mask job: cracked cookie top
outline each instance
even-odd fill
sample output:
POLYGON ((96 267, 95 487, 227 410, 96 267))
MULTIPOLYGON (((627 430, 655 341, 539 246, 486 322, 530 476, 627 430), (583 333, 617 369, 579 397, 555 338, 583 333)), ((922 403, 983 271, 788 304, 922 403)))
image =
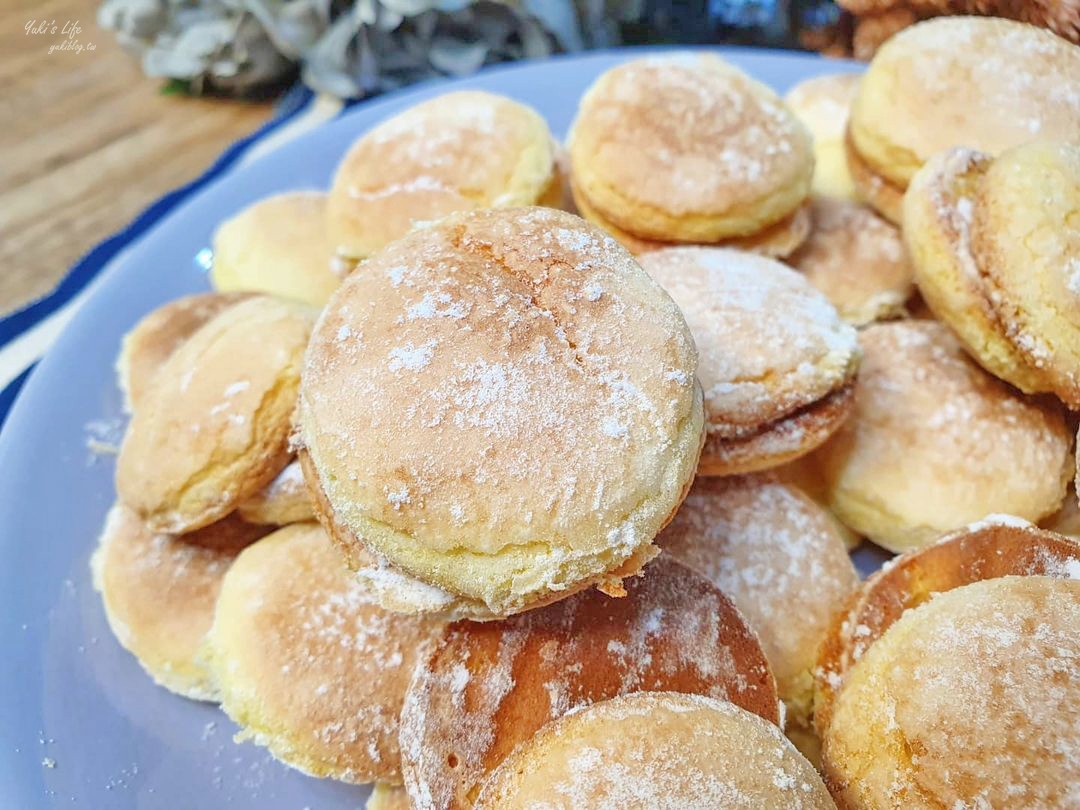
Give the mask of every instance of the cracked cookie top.
POLYGON ((697 461, 702 427, 701 399, 695 380, 697 354, 684 318, 674 303, 614 240, 575 216, 548 208, 484 210, 455 216, 401 239, 361 266, 332 298, 314 332, 304 368, 300 412, 302 438, 334 518, 401 571, 459 595, 480 599, 494 612, 513 612, 533 600, 579 589, 582 583, 609 575, 646 547, 680 501, 697 461))

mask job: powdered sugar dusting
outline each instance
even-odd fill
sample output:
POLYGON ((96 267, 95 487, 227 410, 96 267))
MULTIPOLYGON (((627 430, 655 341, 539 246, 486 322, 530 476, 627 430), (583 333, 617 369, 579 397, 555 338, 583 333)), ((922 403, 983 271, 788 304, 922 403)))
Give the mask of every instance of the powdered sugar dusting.
POLYGON ((1080 127, 1080 95, 1075 78, 1080 72, 1080 56, 1072 44, 1046 30, 1006 20, 956 16, 942 17, 903 30, 884 47, 869 74, 888 73, 893 96, 908 99, 907 104, 941 111, 936 127, 925 127, 917 116, 893 116, 888 122, 889 139, 899 149, 919 155, 923 159, 960 143, 995 155, 1009 147, 1030 141, 1036 131, 1043 139, 1068 141, 1080 127), (963 103, 956 103, 957 81, 962 81, 963 103))
POLYGON ((829 394, 853 375, 859 354, 855 329, 842 321, 832 304, 801 275, 775 261, 733 250, 702 248, 673 248, 649 253, 641 258, 642 266, 668 291, 683 310, 700 352, 699 375, 705 392, 709 432, 733 439, 759 431, 762 424, 774 421, 829 394))
POLYGON ((84 424, 85 438, 85 445, 89 452, 87 461, 88 465, 94 464, 103 455, 118 455, 127 421, 121 417, 113 419, 97 419, 91 420, 84 424))
POLYGON ((425 293, 419 302, 408 307, 406 316, 409 320, 445 317, 457 320, 465 319, 472 307, 461 301, 454 301, 451 295, 445 291, 436 293, 425 293))
MULTIPOLYGON (((670 477, 687 464, 693 440, 687 427, 694 414, 694 347, 677 308, 608 236, 565 213, 544 209, 477 212, 415 233, 365 262, 364 271, 352 274, 324 314, 306 359, 299 417, 304 441, 318 467, 334 468, 334 480, 323 484, 341 519, 372 518, 419 537, 426 546, 443 551, 466 548, 492 553, 513 544, 544 550, 535 587, 566 587, 560 578, 568 562, 603 553, 609 532, 647 511, 656 523, 671 510, 682 486, 670 477), (362 352, 332 339, 345 327, 365 338, 362 352), (410 502, 388 500, 386 494, 406 485, 410 502), (602 292, 590 302, 592 284, 602 292)), ((634 538, 637 546, 651 539, 643 532, 634 538)))
POLYGON ((426 227, 453 212, 531 203, 539 197, 554 170, 554 156, 545 123, 534 111, 503 96, 477 91, 461 91, 445 94, 412 107, 378 125, 354 144, 340 166, 330 197, 330 223, 348 253, 350 239, 357 239, 356 251, 365 255, 417 227, 426 227))
POLYGON ((836 763, 848 760, 851 745, 861 745, 840 732, 851 720, 850 711, 859 711, 860 726, 881 729, 886 738, 879 751, 906 750, 919 752, 916 760, 888 755, 866 759, 856 790, 864 790, 868 800, 894 806, 916 790, 942 806, 1068 807, 1080 799, 1080 691, 1080 582, 1039 577, 1005 577, 978 582, 940 595, 905 615, 854 669, 837 701, 830 737, 836 763))
POLYGON ((434 586, 420 581, 396 570, 382 558, 376 557, 370 564, 361 566, 355 572, 356 577, 372 596, 373 600, 390 609, 399 610, 403 613, 424 613, 439 614, 448 610, 455 601, 454 595, 434 586))
POLYGON ((403 486, 387 492, 387 500, 393 505, 395 509, 399 509, 403 505, 411 502, 411 498, 407 487, 403 486))
POLYGON ((493 624, 457 624, 449 630, 439 650, 412 685, 403 714, 402 740, 408 739, 405 778, 411 797, 423 807, 446 807, 453 796, 462 796, 497 764, 493 752, 509 750, 508 740, 522 740, 547 720, 602 699, 634 691, 667 689, 700 693, 732 701, 775 720, 777 708, 769 674, 763 669, 764 659, 737 612, 721 594, 687 569, 660 559, 650 565, 644 577, 627 581, 628 597, 614 600, 595 591, 578 594, 558 603, 493 624))
POLYGON ((865 497, 884 500, 889 512, 904 514, 914 530, 921 520, 926 539, 983 518, 990 510, 1032 520, 1061 500, 1072 438, 1059 410, 1023 397, 979 368, 945 327, 932 321, 903 321, 871 326, 860 334, 865 354, 856 389, 855 414, 838 432, 851 447, 845 459, 843 486, 865 497), (888 475, 890 481, 910 481, 910 486, 893 485, 888 493, 867 490, 864 482, 877 480, 878 474, 888 475), (919 477, 929 468, 939 469, 934 486, 926 486, 919 477), (995 481, 991 496, 978 482, 995 481))
POLYGON ((209 526, 182 538, 150 532, 132 511, 118 504, 110 510, 92 566, 95 588, 102 592, 111 629, 125 648, 129 649, 157 682, 176 692, 197 699, 217 699, 214 681, 198 658, 205 633, 210 629, 220 584, 240 549, 260 535, 259 529, 229 520, 209 526))
POLYGON ((945 535, 936 542, 893 559, 867 581, 840 626, 838 636, 829 640, 834 650, 821 658, 823 666, 815 675, 831 694, 816 703, 819 711, 840 688, 847 673, 900 617, 932 596, 920 588, 911 588, 911 583, 927 583, 936 593, 961 588, 974 582, 1008 576, 1045 576, 1074 580, 1080 572, 1080 545, 1055 533, 1040 530, 1026 521, 1007 515, 993 515, 945 535))
POLYGON ((856 326, 901 314, 903 305, 913 292, 913 271, 904 248, 899 230, 865 206, 851 201, 817 196, 812 201, 813 228, 809 237, 791 258, 792 265, 829 298, 844 319, 856 326))
POLYGON ((430 341, 419 346, 415 346, 411 343, 390 350, 388 367, 390 371, 397 371, 404 369, 411 371, 418 371, 424 368, 430 363, 435 346, 435 341, 430 341))
POLYGON ((764 189, 773 189, 809 181, 809 140, 805 131, 775 93, 715 56, 686 53, 628 61, 603 75, 581 101, 569 149, 576 173, 584 164, 599 180, 646 205, 677 216, 687 212, 728 211, 760 199, 764 189), (626 120, 638 121, 638 127, 626 128, 626 120))
POLYGON ((974 203, 971 196, 975 180, 985 169, 991 160, 989 156, 967 148, 957 147, 937 158, 938 173, 928 187, 927 192, 936 217, 945 227, 957 262, 970 284, 977 285, 981 275, 973 254, 972 231, 974 223, 974 203))
POLYGON ((672 522, 659 537, 657 543, 676 558, 704 574, 735 601, 759 635, 785 701, 807 702, 808 674, 815 664, 818 647, 833 617, 858 585, 858 578, 830 516, 798 490, 771 477, 758 475, 698 481, 672 522))
POLYGON ((309 524, 282 530, 241 558, 221 597, 230 610, 220 616, 211 636, 216 655, 230 671, 223 707, 233 716, 265 717, 275 728, 287 730, 270 740, 257 728, 246 729, 241 735, 272 746, 277 754, 306 770, 328 770, 343 781, 364 782, 391 777, 398 771, 397 719, 411 669, 438 622, 386 612, 372 603, 365 587, 347 571, 336 549, 321 529, 309 524), (247 701, 257 701, 259 708, 253 712, 247 701), (306 574, 296 577, 298 567, 306 574))
POLYGON ((508 806, 552 810, 575 810, 587 807, 619 807, 675 809, 692 808, 829 808, 833 805, 817 773, 775 729, 723 702, 691 695, 637 693, 601 703, 564 717, 524 744, 494 776, 481 797, 483 807, 508 806))

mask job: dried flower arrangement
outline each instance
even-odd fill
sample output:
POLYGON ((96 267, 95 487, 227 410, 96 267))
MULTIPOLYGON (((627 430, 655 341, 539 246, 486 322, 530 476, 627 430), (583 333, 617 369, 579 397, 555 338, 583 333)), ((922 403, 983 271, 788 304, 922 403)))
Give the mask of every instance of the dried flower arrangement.
POLYGON ((98 10, 98 21, 141 59, 146 74, 171 80, 171 86, 188 92, 251 95, 282 84, 299 74, 312 89, 345 98, 361 97, 437 75, 463 75, 493 62, 545 56, 554 52, 616 44, 618 20, 640 13, 641 2, 614 2, 607 0, 236 0, 105 0, 98 10))

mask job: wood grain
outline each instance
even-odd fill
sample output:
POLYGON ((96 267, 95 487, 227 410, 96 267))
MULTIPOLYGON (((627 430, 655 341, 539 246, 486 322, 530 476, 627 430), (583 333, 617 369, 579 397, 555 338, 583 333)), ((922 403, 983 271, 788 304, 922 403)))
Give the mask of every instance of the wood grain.
POLYGON ((232 142, 254 130, 272 114, 271 104, 161 95, 161 81, 143 76, 137 61, 117 44, 112 34, 99 28, 94 19, 98 3, 76 0, 7 0, 0 4, 0 181, 0 316, 48 293, 70 267, 89 248, 122 227, 159 196, 195 178, 232 142), (49 46, 64 39, 60 34, 27 35, 25 25, 32 20, 80 23, 79 41, 94 44, 95 50, 49 52, 49 46))

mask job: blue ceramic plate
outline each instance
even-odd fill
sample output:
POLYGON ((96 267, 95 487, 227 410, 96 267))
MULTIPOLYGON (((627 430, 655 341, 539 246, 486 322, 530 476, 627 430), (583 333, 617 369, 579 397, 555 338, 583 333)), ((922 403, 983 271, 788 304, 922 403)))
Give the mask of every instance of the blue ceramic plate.
MULTIPOLYGON (((121 398, 114 381, 113 364, 122 335, 144 314, 169 299, 209 288, 197 257, 219 222, 260 197, 291 189, 328 187, 336 163, 354 139, 381 120, 428 97, 453 89, 474 88, 506 94, 539 109, 558 136, 565 133, 582 93, 598 74, 632 55, 610 52, 491 70, 464 81, 432 83, 364 105, 257 160, 226 173, 188 199, 138 241, 96 283, 96 289, 29 380, 0 437, 0 808, 212 808, 228 806, 290 809, 363 807, 368 789, 308 778, 275 762, 259 747, 231 742, 235 727, 214 707, 185 700, 158 688, 111 636, 87 566, 101 524, 114 496, 112 458, 91 453, 87 437, 121 428, 121 398)), ((854 65, 807 56, 750 50, 727 50, 724 56, 779 92, 814 74, 858 69, 854 65)))

